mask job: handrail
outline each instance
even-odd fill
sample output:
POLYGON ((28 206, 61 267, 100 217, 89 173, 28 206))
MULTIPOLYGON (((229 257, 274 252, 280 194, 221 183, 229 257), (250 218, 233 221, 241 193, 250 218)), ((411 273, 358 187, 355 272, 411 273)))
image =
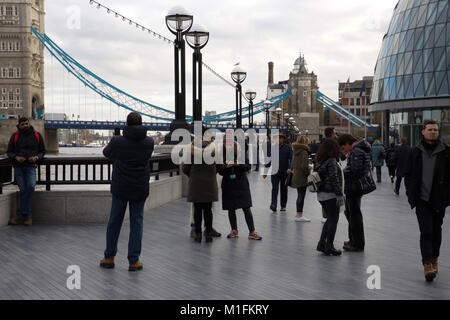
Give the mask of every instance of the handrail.
MULTIPOLYGON (((40 185, 45 185, 47 191, 50 191, 52 185, 89 185, 110 184, 112 177, 112 167, 113 161, 102 156, 88 156, 70 157, 48 156, 37 163, 37 176, 36 183, 40 185)), ((150 160, 151 176, 155 177, 155 180, 159 180, 161 174, 168 174, 172 177, 174 173, 180 175, 180 167, 172 162, 170 154, 154 154, 150 160)), ((0 176, 0 195, 2 192, 2 186, 13 183, 12 170, 12 163, 9 158, 0 159, 0 172, 3 172, 0 176), (4 178, 9 176, 9 180, 4 178)))

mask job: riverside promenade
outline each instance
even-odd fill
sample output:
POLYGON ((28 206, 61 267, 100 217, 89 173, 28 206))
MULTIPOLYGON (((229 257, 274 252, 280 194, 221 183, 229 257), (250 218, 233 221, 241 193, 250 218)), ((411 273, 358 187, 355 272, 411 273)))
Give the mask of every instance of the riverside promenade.
MULTIPOLYGON (((0 299, 190 299, 198 300, 219 299, 286 299, 293 300, 316 299, 450 299, 450 219, 444 220, 439 274, 434 282, 426 284, 420 260, 418 224, 414 213, 407 203, 403 184, 400 197, 395 196, 385 169, 383 181, 375 192, 363 198, 362 209, 364 218, 366 246, 364 253, 345 253, 340 257, 325 257, 315 250, 322 226, 321 209, 315 194, 307 193, 304 214, 313 220, 309 223, 294 222, 296 190, 289 188, 288 212, 273 214, 269 208, 271 186, 269 176, 265 181, 257 172, 249 175, 253 200, 253 210, 256 229, 263 237, 262 241, 247 240, 247 228, 242 214, 238 212, 239 239, 227 239, 226 235, 230 230, 227 213, 221 209, 221 201, 215 204, 213 226, 223 235, 210 243, 194 243, 189 237, 190 228, 189 224, 190 206, 183 198, 145 212, 143 248, 141 259, 145 268, 140 272, 128 272, 127 249, 129 223, 125 222, 121 233, 115 269, 107 270, 99 267, 105 244, 106 225, 92 224, 62 225, 35 224, 32 228, 21 226, 0 228, 0 299), (78 265, 81 271, 81 289, 68 290, 66 283, 70 275, 66 271, 69 265, 78 265), (367 289, 367 267, 377 265, 381 271, 381 289, 367 289)), ((347 238, 347 221, 341 213, 335 244, 339 249, 347 238)))

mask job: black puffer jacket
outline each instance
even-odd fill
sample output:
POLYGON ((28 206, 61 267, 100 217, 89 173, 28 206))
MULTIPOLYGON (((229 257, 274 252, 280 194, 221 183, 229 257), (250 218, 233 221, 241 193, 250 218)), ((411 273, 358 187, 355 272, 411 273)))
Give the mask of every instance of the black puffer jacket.
POLYGON ((138 125, 126 126, 123 131, 123 136, 115 136, 103 150, 103 155, 113 161, 113 169, 111 187, 111 193, 120 199, 139 201, 144 200, 149 196, 150 165, 149 161, 152 155, 154 148, 154 143, 153 139, 147 136, 147 130, 144 126, 138 125))
POLYGON ((345 193, 348 194, 356 192, 356 190, 359 190, 360 180, 368 174, 371 169, 371 146, 367 141, 363 140, 354 145, 350 153, 347 160, 347 165, 344 170, 345 184, 345 193))
POLYGON ((222 191, 222 210, 233 210, 252 207, 252 202, 249 182, 246 174, 251 170, 251 165, 247 164, 241 164, 228 168, 226 164, 219 166, 219 174, 223 176, 221 185, 222 191))
POLYGON ((335 158, 330 158, 326 160, 318 163, 316 163, 314 170, 318 172, 320 176, 322 182, 320 183, 318 191, 321 192, 335 193, 338 196, 343 196, 343 191, 342 189, 343 185, 341 168, 339 166, 335 158))
POLYGON ((38 161, 42 160, 45 153, 45 147, 43 138, 38 132, 34 133, 34 129, 31 125, 28 130, 19 130, 18 140, 15 143, 14 140, 16 133, 13 133, 11 137, 8 145, 7 154, 12 161, 14 167, 36 167, 36 163, 31 163, 27 160, 22 163, 20 163, 14 159, 17 155, 27 159, 31 157, 36 156, 39 158, 38 161), (37 139, 36 134, 37 134, 39 138, 39 143, 37 139))

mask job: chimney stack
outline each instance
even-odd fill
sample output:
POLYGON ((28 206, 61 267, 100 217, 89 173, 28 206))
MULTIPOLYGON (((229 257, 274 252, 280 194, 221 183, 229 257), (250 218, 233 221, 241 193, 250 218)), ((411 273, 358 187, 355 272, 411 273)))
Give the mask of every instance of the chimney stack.
POLYGON ((274 83, 273 70, 274 64, 273 62, 269 62, 268 65, 268 84, 270 85, 274 83))

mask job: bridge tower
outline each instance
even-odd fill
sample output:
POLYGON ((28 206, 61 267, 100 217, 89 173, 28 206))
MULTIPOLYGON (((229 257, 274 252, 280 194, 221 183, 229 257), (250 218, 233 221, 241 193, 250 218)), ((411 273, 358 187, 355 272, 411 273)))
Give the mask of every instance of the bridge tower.
POLYGON ((45 33, 45 23, 44 0, 2 0, 0 4, 0 153, 5 149, 5 145, 15 127, 18 116, 25 116, 33 119, 32 124, 39 131, 44 132, 44 123, 41 119, 44 114, 44 47, 31 32, 31 25, 42 33, 45 33))

